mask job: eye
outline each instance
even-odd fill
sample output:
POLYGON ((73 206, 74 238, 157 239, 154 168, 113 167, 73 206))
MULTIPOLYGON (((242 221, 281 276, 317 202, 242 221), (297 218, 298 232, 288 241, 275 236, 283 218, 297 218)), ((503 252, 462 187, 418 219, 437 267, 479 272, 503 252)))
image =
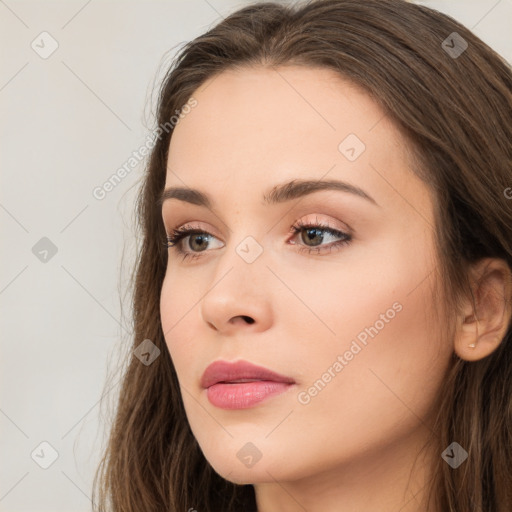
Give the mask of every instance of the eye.
POLYGON ((167 248, 174 248, 179 255, 184 259, 188 257, 196 258, 200 256, 198 253, 205 251, 211 239, 216 239, 214 236, 206 231, 184 225, 177 229, 173 229, 172 234, 167 236, 167 248), (191 252, 182 248, 184 244, 188 245, 191 252))
MULTIPOLYGON (((349 243, 352 239, 351 235, 320 223, 303 223, 300 221, 290 228, 290 232, 295 235, 303 235, 299 237, 304 243, 298 243, 295 241, 290 242, 291 245, 298 245, 301 252, 305 251, 310 254, 313 253, 318 254, 325 251, 330 252, 334 249, 349 243), (325 244, 325 238, 329 238, 340 239, 328 245, 325 244)), ((172 229, 172 234, 167 236, 167 242, 166 246, 175 250, 183 259, 190 258, 194 259, 201 257, 201 253, 212 247, 208 247, 212 240, 218 240, 215 236, 203 230, 185 225, 177 229, 172 229), (189 247, 185 250, 183 246, 189 247)), ((222 247, 222 243, 219 243, 216 248, 222 247)))
MULTIPOLYGON (((316 223, 303 223, 300 221, 289 230, 296 235, 303 235, 299 238, 306 243, 298 249, 302 252, 305 251, 310 254, 314 253, 318 254, 325 251, 329 252, 351 242, 352 238, 350 234, 334 229, 327 225, 322 224, 317 221, 316 223), (327 238, 338 238, 339 240, 327 245, 324 244, 326 236, 325 233, 327 233, 327 238)), ((294 244, 297 242, 290 242, 294 244)))

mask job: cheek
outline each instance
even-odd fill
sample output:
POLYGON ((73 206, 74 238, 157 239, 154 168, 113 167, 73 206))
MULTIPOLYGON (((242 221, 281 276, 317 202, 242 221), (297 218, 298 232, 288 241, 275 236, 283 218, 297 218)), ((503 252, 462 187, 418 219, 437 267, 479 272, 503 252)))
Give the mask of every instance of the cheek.
POLYGON ((430 301, 430 291, 417 290, 408 295, 405 287, 402 293, 398 290, 395 296, 398 300, 391 304, 384 295, 379 302, 376 297, 371 307, 366 307, 360 312, 354 303, 346 312, 347 336, 338 336, 336 349, 331 342, 329 349, 323 351, 322 357, 310 357, 310 376, 304 387, 307 393, 300 398, 310 402, 304 406, 304 414, 312 418, 330 417, 330 421, 314 427, 315 431, 308 434, 320 436, 331 435, 340 439, 351 437, 355 449, 367 443, 390 442, 394 436, 405 433, 418 425, 418 418, 427 418, 432 404, 441 386, 450 361, 451 348, 438 338, 429 313, 430 301))
POLYGON ((322 318, 334 331, 336 335, 319 337, 309 345, 301 347, 301 358, 310 362, 305 386, 318 380, 336 361, 338 356, 346 356, 343 368, 321 394, 323 398, 314 398, 318 406, 323 403, 326 408, 335 404, 346 404, 358 410, 358 404, 372 403, 378 410, 394 404, 407 411, 395 394, 406 402, 417 403, 418 407, 426 407, 437 391, 447 368, 451 352, 450 344, 440 335, 440 329, 435 320, 432 288, 438 275, 435 271, 436 263, 429 234, 418 230, 417 238, 397 237, 394 241, 353 256, 338 272, 322 280, 321 292, 316 291, 313 296, 317 298, 313 308, 321 313, 322 318))
POLYGON ((383 380, 393 384, 397 393, 402 391, 407 398, 415 390, 419 392, 435 385, 435 373, 439 379, 444 373, 450 348, 440 335, 440 328, 436 323, 434 298, 432 291, 437 278, 436 261, 428 233, 419 233, 415 239, 404 237, 388 244, 373 261, 373 265, 357 276, 357 283, 352 279, 352 299, 347 305, 346 317, 348 330, 343 338, 345 344, 354 339, 362 341, 359 362, 368 370, 361 372, 368 383, 374 381, 377 386, 383 385, 374 374, 370 379, 371 369, 379 370, 383 380))
POLYGON ((295 330, 295 334, 302 332, 309 341, 303 355, 325 364, 325 358, 347 351, 354 339, 360 341, 362 347, 374 346, 376 351, 380 348, 384 351, 378 357, 398 357, 411 351, 424 350, 426 354, 436 349, 436 336, 431 336, 435 327, 431 289, 436 275, 436 261, 429 232, 417 229, 407 236, 398 233, 390 234, 361 244, 340 254, 339 261, 308 268, 304 271, 282 270, 283 280, 293 284, 293 290, 317 317, 307 311, 302 303, 293 300, 289 293, 285 297, 288 303, 286 310, 282 310, 287 327, 295 330))
POLYGON ((167 272, 162 287, 160 302, 160 310, 163 333, 180 382, 183 382, 182 378, 185 368, 194 368, 197 364, 197 356, 200 350, 198 343, 201 338, 194 334, 199 324, 199 308, 198 299, 205 291, 196 290, 193 280, 186 276, 180 276, 176 273, 171 274, 167 272))

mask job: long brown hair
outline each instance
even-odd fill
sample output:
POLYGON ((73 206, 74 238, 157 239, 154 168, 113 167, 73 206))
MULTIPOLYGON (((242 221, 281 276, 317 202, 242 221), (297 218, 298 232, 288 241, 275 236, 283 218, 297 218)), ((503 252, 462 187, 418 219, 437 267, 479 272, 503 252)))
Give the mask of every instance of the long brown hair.
MULTIPOLYGON (((485 257, 501 257, 512 268, 512 203, 505 192, 512 184, 512 74, 509 66, 500 56, 454 19, 430 9, 401 0, 315 0, 286 6, 275 3, 255 3, 230 15, 211 30, 185 45, 169 69, 161 87, 156 121, 160 127, 187 103, 202 83, 229 68, 251 66, 278 66, 290 64, 332 69, 365 90, 397 125, 418 162, 416 171, 434 193, 438 252, 443 296, 452 317, 458 311, 461 296, 470 296, 469 265, 485 257)), ((189 427, 175 371, 163 336, 159 308, 160 293, 167 263, 164 228, 158 204, 165 182, 169 143, 172 133, 171 129, 160 137, 150 155, 137 206, 141 239, 133 285, 133 337, 108 444, 94 480, 94 492, 99 489, 98 510, 120 512, 180 511, 216 512, 256 510, 253 485, 236 485, 220 477, 205 459, 189 427), (131 353, 146 338, 160 349, 160 356, 148 367, 131 353)), ((434 447, 439 454, 429 495, 438 510, 445 512, 511 512, 512 506, 512 344, 510 325, 499 347, 486 358, 471 363, 454 356, 437 406, 434 447), (470 454, 467 463, 454 471, 439 455, 454 440, 470 454)))

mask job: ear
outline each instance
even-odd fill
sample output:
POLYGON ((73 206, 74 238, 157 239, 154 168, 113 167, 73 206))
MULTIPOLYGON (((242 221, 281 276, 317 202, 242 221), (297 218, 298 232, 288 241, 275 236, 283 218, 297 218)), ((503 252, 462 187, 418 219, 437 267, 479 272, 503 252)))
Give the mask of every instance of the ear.
POLYGON ((475 305, 469 297, 463 308, 463 312, 457 323, 454 345, 454 350, 460 358, 469 361, 479 360, 491 354, 501 343, 507 331, 512 313, 511 309, 512 289, 512 276, 510 268, 504 260, 496 258, 486 258, 477 262, 471 269, 471 281, 475 305))

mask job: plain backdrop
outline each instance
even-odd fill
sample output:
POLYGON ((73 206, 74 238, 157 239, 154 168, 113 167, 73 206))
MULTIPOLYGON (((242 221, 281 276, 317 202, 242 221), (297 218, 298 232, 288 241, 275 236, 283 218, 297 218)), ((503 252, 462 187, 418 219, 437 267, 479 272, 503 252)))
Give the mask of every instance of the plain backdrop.
MULTIPOLYGON (((19 512, 37 511, 70 512, 90 511, 92 480, 104 434, 100 414, 101 393, 114 396, 118 388, 106 386, 107 369, 118 362, 115 355, 130 329, 130 303, 124 292, 133 260, 136 241, 132 228, 134 203, 144 164, 137 165, 114 189, 98 200, 93 193, 146 141, 152 126, 151 92, 176 50, 185 42, 196 37, 236 9, 251 2, 223 0, 130 1, 30 1, 0 0, 0 170, 0 227, 1 231, 0 302, 1 353, 0 382, 0 511, 19 512)), ((420 2, 455 17, 512 62, 512 0, 452 0, 420 2)))

